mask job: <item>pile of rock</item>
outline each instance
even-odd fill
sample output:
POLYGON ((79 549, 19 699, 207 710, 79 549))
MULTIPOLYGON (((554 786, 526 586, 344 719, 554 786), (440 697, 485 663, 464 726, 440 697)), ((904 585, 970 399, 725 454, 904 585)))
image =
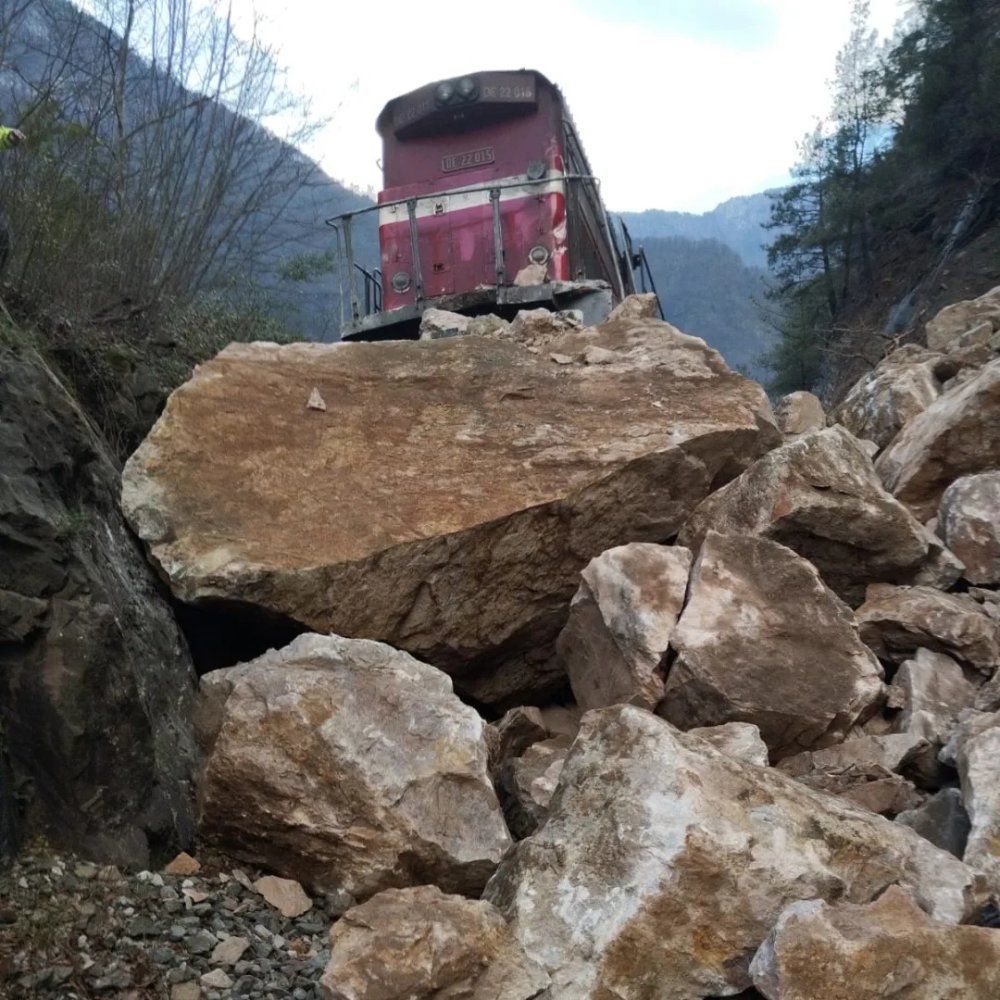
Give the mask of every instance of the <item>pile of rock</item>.
MULTIPOLYGON (((124 510, 178 599, 292 621, 303 633, 284 647, 202 675, 193 720, 201 755, 196 810, 202 841, 329 901, 329 954, 307 939, 324 1000, 463 997, 472 1000, 697 1000, 745 993, 775 1000, 901 996, 921 1000, 1000 995, 1000 935, 975 923, 1000 890, 1000 383, 993 298, 931 324, 931 349, 905 349, 854 388, 829 427, 816 401, 800 394, 772 413, 759 386, 730 372, 716 353, 631 304, 598 328, 533 314, 512 325, 431 319, 443 334, 412 343, 229 347, 179 391, 124 473, 124 510)), ((222 997, 245 995, 237 979, 206 981, 200 965, 189 981, 222 997)))

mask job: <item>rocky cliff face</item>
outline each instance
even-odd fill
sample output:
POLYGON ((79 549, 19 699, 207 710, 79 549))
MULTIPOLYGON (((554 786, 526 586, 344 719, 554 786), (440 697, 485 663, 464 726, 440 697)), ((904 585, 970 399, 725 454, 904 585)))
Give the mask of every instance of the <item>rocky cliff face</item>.
MULTIPOLYGON (((932 327, 934 348, 909 349, 857 384, 829 426, 813 399, 787 400, 775 422, 758 386, 731 373, 713 350, 648 316, 640 301, 593 330, 545 313, 468 326, 468 334, 403 344, 229 348, 179 390, 124 474, 124 509, 178 599, 199 606, 206 623, 221 605, 311 633, 203 675, 193 707, 186 664, 124 640, 77 672, 105 691, 125 683, 119 727, 132 726, 146 781, 181 783, 193 717, 201 756, 196 770, 199 845, 302 885, 334 920, 326 953, 309 952, 323 1000, 464 997, 473 1000, 704 1000, 724 996, 877 1000, 889 989, 912 1000, 991 996, 1000 992, 997 964, 969 957, 997 949, 990 898, 1000 894, 1000 585, 995 317, 992 300, 954 310, 932 327)), ((126 598, 108 580, 126 564, 132 598, 152 592, 145 568, 95 485, 86 479, 102 529, 41 562, 18 549, 18 593, 0 606, 23 691, 57 718, 68 660, 65 621, 109 621, 80 610, 126 598), (96 537, 108 547, 108 566, 94 561, 96 537), (64 596, 77 617, 56 615, 64 596)), ((213 915, 213 956, 174 976, 173 984, 265 996, 263 958, 231 960, 226 916, 213 915)), ((46 459, 54 443, 42 424, 34 448, 8 434, 27 472, 6 488, 26 512, 44 508, 24 481, 44 468, 60 486, 53 524, 89 458, 46 459)), ((233 872, 233 919, 265 885, 233 872)), ((20 730, 18 769, 33 747, 42 774, 47 744, 20 730)), ((136 792, 128 830, 149 822, 136 792)), ((161 613, 143 602, 146 626, 161 613)))
POLYGON ((195 680, 187 646, 149 564, 123 520, 118 507, 119 472, 102 440, 54 373, 38 356, 0 348, 0 681, 0 746, 8 843, 14 839, 14 818, 25 834, 40 831, 91 856, 135 865, 190 840, 193 832, 191 773, 194 759, 191 711, 195 680))

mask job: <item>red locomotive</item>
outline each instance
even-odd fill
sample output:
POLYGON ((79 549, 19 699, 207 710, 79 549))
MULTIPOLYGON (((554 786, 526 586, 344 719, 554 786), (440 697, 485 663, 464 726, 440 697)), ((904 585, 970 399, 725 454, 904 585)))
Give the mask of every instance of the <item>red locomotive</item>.
POLYGON ((376 120, 383 142, 384 188, 375 207, 328 220, 343 236, 342 275, 352 316, 342 322, 344 339, 400 339, 416 336, 422 310, 431 306, 469 314, 488 312, 511 315, 522 307, 580 308, 587 323, 602 320, 614 304, 634 289, 633 268, 643 263, 641 253, 633 254, 624 226, 618 233, 607 213, 561 92, 538 71, 522 70, 477 73, 433 83, 389 101, 376 120), (353 259, 352 221, 365 211, 377 211, 381 267, 368 271, 353 259), (364 306, 358 291, 359 272, 364 282, 364 306))

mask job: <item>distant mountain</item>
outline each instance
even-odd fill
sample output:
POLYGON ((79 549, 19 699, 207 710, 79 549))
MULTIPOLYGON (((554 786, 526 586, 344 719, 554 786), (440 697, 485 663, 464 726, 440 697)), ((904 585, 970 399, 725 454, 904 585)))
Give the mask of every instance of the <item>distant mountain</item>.
POLYGON ((663 238, 653 237, 642 241, 666 319, 685 333, 700 337, 722 353, 728 364, 759 380, 766 374, 759 360, 770 344, 772 332, 760 309, 767 285, 767 272, 760 268, 748 267, 734 250, 720 241, 712 239, 694 240, 680 235, 663 238))
POLYGON ((633 212, 617 213, 625 222, 636 243, 646 243, 650 238, 683 237, 693 240, 717 240, 734 250, 748 266, 767 268, 766 253, 761 246, 770 240, 770 234, 761 227, 770 219, 771 196, 766 192, 728 199, 709 212, 700 214, 652 209, 637 213, 633 212))

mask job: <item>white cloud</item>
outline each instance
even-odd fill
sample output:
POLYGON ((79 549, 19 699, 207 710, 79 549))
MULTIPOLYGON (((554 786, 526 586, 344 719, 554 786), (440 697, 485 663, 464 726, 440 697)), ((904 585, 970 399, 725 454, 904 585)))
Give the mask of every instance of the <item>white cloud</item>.
MULTIPOLYGON (((730 196, 760 190, 779 179, 795 159, 795 143, 828 107, 827 79, 832 75, 835 55, 847 37, 850 0, 758 0, 778 29, 771 43, 741 46, 724 30, 714 44, 702 25, 696 37, 662 34, 633 20, 616 23, 613 3, 602 16, 593 0, 585 13, 570 0, 549 0, 543 5, 505 7, 448 0, 429 5, 415 0, 384 0, 370 6, 342 0, 320 7, 302 0, 254 0, 265 19, 265 34, 279 50, 297 86, 312 97, 318 110, 337 113, 309 150, 331 174, 362 187, 378 187, 380 145, 374 130, 375 116, 388 99, 433 80, 480 69, 536 68, 562 86, 610 207, 623 211, 654 207, 702 211, 730 196)), ((872 0, 873 24, 887 32, 896 18, 901 0, 872 0)), ((653 4, 649 24, 658 23, 653 4)))

